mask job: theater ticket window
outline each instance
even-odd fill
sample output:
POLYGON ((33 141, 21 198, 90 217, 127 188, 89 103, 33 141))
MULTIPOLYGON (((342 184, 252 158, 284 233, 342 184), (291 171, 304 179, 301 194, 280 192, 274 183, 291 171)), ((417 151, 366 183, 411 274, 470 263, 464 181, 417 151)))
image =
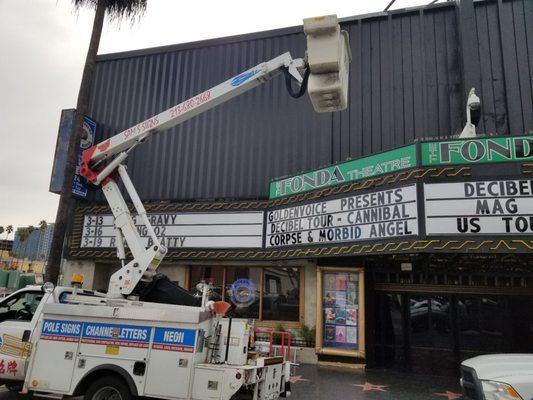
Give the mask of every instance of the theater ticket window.
POLYGON ((317 283, 318 292, 321 297, 321 301, 317 303, 317 352, 326 354, 364 357, 364 300, 363 296, 364 290, 364 276, 361 269, 340 269, 321 267, 318 272, 317 283))

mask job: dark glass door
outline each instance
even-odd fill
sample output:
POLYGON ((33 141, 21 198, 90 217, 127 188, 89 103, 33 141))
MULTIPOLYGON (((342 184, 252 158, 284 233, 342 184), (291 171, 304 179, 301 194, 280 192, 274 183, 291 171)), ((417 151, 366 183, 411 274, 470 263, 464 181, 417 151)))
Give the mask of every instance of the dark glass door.
POLYGON ((449 370, 454 368, 456 364, 454 349, 452 309, 452 298, 448 295, 409 294, 409 310, 406 324, 410 338, 410 347, 408 351, 410 366, 410 370, 416 373, 427 373, 435 375, 446 375, 449 370))
POLYGON ((482 354, 509 352, 533 352, 533 297, 498 295, 468 295, 452 293, 426 294, 428 293, 375 292, 375 321, 374 354, 376 366, 398 369, 411 372, 438 375, 457 375, 460 361, 482 354))
POLYGON ((376 362, 378 366, 403 370, 407 368, 404 322, 406 295, 393 293, 376 293, 376 321, 375 330, 376 334, 375 339, 375 352, 376 362))

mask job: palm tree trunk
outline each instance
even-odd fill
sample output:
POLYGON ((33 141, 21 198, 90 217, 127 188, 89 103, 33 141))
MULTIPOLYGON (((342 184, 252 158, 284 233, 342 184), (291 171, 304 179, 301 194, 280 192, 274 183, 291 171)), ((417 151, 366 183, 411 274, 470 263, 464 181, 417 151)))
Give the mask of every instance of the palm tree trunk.
POLYGON ((72 185, 77 163, 77 156, 81 139, 83 135, 83 122, 84 116, 88 113, 90 93, 96 64, 96 59, 104 21, 107 0, 99 0, 96 9, 91 37, 79 91, 76 110, 73 127, 74 131, 70 139, 67 156, 64 179, 59 202, 55 223, 49 258, 45 271, 45 280, 51 282, 56 283, 59 275, 64 241, 66 238, 67 229, 69 218, 75 205, 75 201, 72 196, 72 185))

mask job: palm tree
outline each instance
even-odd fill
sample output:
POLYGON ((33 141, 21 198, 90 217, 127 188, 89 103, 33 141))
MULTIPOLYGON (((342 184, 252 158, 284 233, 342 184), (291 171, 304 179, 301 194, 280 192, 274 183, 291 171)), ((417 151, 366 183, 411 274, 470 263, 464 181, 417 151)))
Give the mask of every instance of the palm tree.
MULTIPOLYGON (((3 250, 5 243, 0 243, 0 254, 3 261, 3 250)), ((0 234, 2 234, 5 230, 3 226, 0 226, 0 234)))
MULTIPOLYGON (((27 230, 28 234, 28 238, 31 238, 32 233, 37 229, 33 226, 31 225, 29 226, 28 226, 27 230)), ((27 243, 25 249, 24 253, 26 256, 27 243)), ((31 260, 31 259, 29 256, 28 258, 31 260)))
POLYGON ((19 239, 20 245, 19 249, 17 249, 17 253, 14 253, 18 260, 22 259, 22 264, 24 261, 25 256, 25 252, 27 245, 26 239, 27 240, 29 236, 29 231, 27 227, 24 228, 20 228, 17 230, 16 235, 19 239), (24 248, 23 246, 24 243, 24 248))
POLYGON ((124 18, 134 21, 138 17, 143 14, 146 9, 147 0, 72 0, 75 9, 86 7, 95 8, 95 16, 88 50, 79 91, 73 126, 74 131, 69 143, 63 185, 55 221, 54 229, 49 257, 45 272, 45 280, 56 283, 59 274, 60 264, 62 255, 63 243, 66 234, 68 219, 73 214, 75 203, 72 197, 72 184, 76 168, 78 150, 83 134, 83 120, 89 109, 89 103, 90 91, 96 65, 96 59, 104 21, 106 13, 110 19, 120 20, 124 18))
MULTIPOLYGON (((46 230, 48 226, 47 222, 45 220, 41 220, 39 223, 39 229, 41 232, 41 237, 40 241, 42 242, 44 239, 44 235, 46 230)), ((45 254, 38 254, 38 259, 45 260, 46 256, 45 254)))
MULTIPOLYGON (((13 227, 12 225, 8 225, 6 228, 6 249, 10 248, 9 247, 7 243, 8 238, 9 236, 13 231, 13 227)), ((11 263, 12 258, 10 255, 10 265, 11 263)))

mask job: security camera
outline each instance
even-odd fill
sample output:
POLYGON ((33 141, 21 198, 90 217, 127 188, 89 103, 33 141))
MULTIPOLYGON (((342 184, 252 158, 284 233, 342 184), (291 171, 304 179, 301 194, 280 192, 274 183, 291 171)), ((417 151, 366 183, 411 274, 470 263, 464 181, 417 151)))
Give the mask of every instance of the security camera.
POLYGON ((471 88, 467 101, 467 120, 475 126, 477 126, 479 122, 481 114, 481 103, 479 97, 475 93, 475 88, 471 88))
POLYGON ((476 94, 475 92, 475 88, 472 88, 469 93, 469 95, 467 101, 467 105, 470 110, 476 110, 480 108, 481 103, 479 98, 476 94))
POLYGON ((481 111, 481 103, 480 99, 475 92, 475 88, 471 88, 467 100, 466 111, 466 115, 467 121, 465 126, 463 130, 460 135, 460 138, 467 138, 476 136, 476 127, 480 121, 481 111))

